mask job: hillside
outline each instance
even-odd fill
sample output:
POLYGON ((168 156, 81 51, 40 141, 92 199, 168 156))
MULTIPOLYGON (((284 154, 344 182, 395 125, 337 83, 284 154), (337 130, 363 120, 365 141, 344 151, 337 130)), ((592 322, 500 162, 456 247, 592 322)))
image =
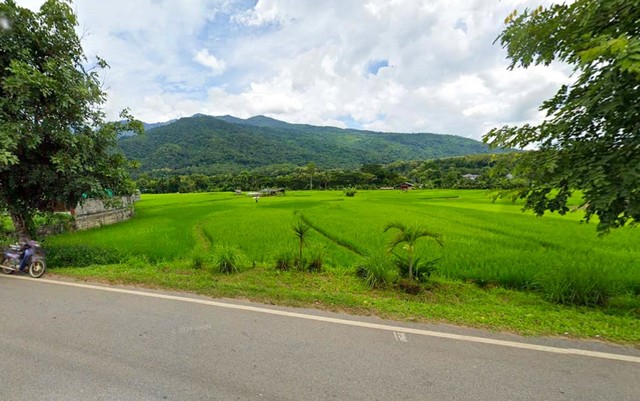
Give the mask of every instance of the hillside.
POLYGON ((253 117, 245 120, 229 116, 217 117, 197 115, 149 129, 144 136, 119 138, 119 144, 127 157, 141 162, 140 172, 158 171, 184 174, 197 173, 212 174, 281 164, 304 165, 314 161, 319 168, 355 168, 368 163, 389 163, 400 160, 420 160, 470 154, 489 153, 488 147, 477 141, 456 136, 425 133, 413 134, 385 133, 288 123, 261 116, 253 117))

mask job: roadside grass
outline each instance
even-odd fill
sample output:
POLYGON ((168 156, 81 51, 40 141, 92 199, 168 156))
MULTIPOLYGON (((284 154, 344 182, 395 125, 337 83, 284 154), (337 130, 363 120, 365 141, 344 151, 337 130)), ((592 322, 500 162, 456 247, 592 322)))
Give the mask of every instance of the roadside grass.
POLYGON ((640 346, 640 302, 632 297, 618 297, 607 307, 587 307, 558 305, 546 301, 539 294, 496 287, 481 288, 474 284, 440 277, 435 277, 419 295, 407 295, 393 288, 372 290, 349 269, 330 268, 321 273, 309 273, 295 270, 280 271, 271 266, 244 267, 238 274, 229 275, 193 269, 186 263, 162 263, 155 265, 144 263, 97 265, 84 268, 63 268, 52 270, 53 274, 83 280, 104 282, 119 285, 133 285, 156 289, 185 291, 213 297, 246 299, 252 301, 287 306, 316 308, 362 315, 373 315, 388 319, 418 322, 447 323, 498 331, 505 331, 526 335, 541 335, 604 340, 622 344, 640 346))
POLYGON ((438 321, 526 333, 592 337, 597 335, 615 342, 638 342, 640 311, 640 229, 623 228, 598 238, 594 224, 579 224, 580 212, 536 218, 532 213, 521 213, 522 204, 501 200, 491 203, 489 191, 455 190, 420 190, 403 193, 396 191, 359 191, 356 197, 347 197, 340 191, 289 192, 283 197, 261 198, 258 203, 247 197, 227 193, 146 195, 136 205, 136 215, 130 221, 102 228, 51 237, 44 241, 51 272, 76 277, 199 292, 215 296, 244 297, 257 301, 321 307, 358 313, 372 313, 391 318, 438 321), (365 282, 354 274, 364 255, 384 252, 391 235, 383 233, 384 226, 391 221, 417 224, 444 236, 444 249, 428 241, 419 243, 416 256, 425 260, 438 259, 437 269, 431 279, 432 288, 415 297, 394 288, 370 290, 365 282), (311 274, 295 271, 277 271, 275 267, 287 254, 298 251, 291 225, 303 219, 312 227, 307 240, 309 253, 323 254, 323 272, 311 274), (235 249, 245 263, 238 274, 221 276, 213 273, 219 249, 235 249))

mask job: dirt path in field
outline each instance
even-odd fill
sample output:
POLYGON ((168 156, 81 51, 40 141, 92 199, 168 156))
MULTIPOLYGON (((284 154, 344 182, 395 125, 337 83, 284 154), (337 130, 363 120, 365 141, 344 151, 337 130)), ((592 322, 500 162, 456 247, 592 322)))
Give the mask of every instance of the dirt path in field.
POLYGON ((198 245, 201 246, 203 251, 207 252, 210 250, 213 240, 206 232, 203 227, 203 223, 201 222, 194 226, 193 233, 194 231, 194 236, 198 245))

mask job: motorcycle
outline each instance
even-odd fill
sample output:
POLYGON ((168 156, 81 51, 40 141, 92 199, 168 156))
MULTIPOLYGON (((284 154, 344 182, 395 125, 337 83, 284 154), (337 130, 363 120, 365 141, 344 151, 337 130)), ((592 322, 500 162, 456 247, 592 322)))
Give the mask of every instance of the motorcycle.
POLYGON ((18 244, 12 245, 8 249, 4 251, 0 263, 0 268, 4 274, 11 274, 20 270, 19 268, 23 258, 31 258, 27 261, 27 265, 23 268, 32 278, 39 278, 44 274, 46 267, 45 257, 40 244, 35 241, 30 241, 27 243, 22 245, 18 244))

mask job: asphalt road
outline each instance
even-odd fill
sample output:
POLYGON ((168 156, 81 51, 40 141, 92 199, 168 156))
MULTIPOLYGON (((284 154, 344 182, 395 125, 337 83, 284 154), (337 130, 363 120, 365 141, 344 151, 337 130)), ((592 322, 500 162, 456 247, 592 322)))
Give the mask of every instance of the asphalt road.
POLYGON ((190 295, 126 289, 118 292, 56 284, 47 280, 20 279, 0 276, 0 379, 0 401, 40 400, 455 400, 640 400, 640 351, 599 343, 540 338, 536 339, 440 326, 392 322, 310 310, 278 308, 226 300, 212 300, 190 295))

